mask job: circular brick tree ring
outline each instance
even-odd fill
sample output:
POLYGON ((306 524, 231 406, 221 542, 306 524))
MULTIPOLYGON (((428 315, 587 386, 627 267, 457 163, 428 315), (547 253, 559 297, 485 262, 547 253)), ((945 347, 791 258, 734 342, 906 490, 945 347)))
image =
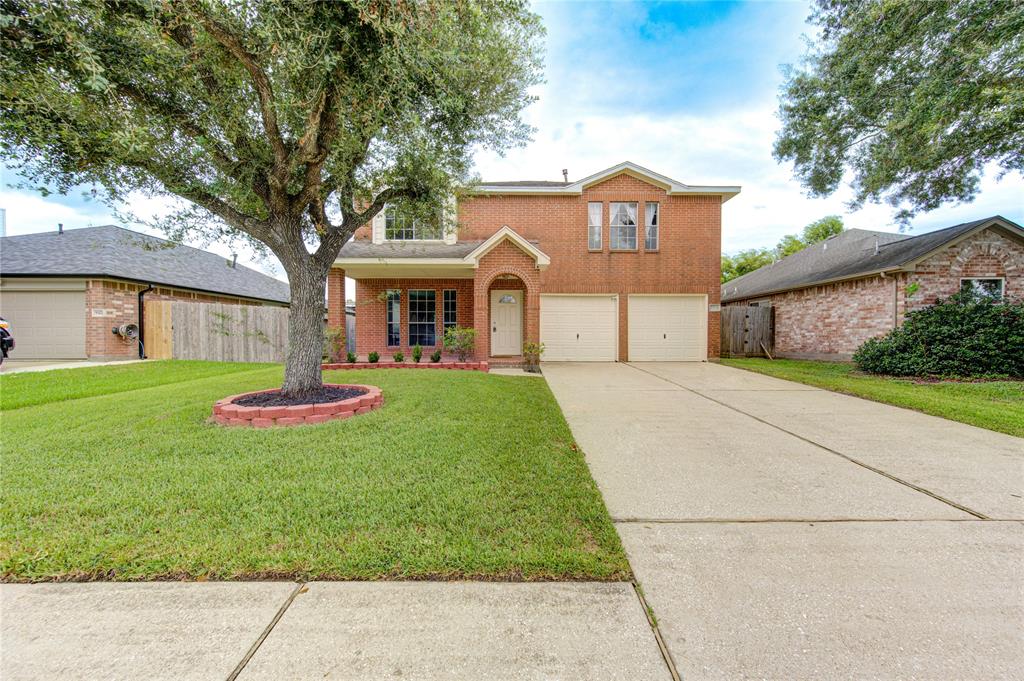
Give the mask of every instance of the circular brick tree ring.
POLYGON ((280 389, 257 391, 235 395, 221 399, 213 406, 213 420, 220 425, 251 427, 291 426, 322 423, 333 419, 344 419, 380 408, 383 404, 382 390, 378 386, 345 384, 324 384, 325 387, 347 389, 362 389, 364 394, 338 401, 289 406, 244 406, 234 403, 248 396, 266 393, 276 392, 280 389))

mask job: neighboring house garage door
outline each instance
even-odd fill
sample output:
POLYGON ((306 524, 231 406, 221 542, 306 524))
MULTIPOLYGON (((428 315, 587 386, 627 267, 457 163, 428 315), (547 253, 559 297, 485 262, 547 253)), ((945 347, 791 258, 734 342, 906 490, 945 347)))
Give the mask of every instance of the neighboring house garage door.
POLYGON ((628 300, 628 355, 630 361, 701 361, 707 358, 707 305, 705 295, 681 296, 643 295, 629 295, 628 300))
POLYGON ((0 292, 0 315, 9 321, 16 345, 10 355, 10 359, 78 359, 86 357, 86 316, 85 291, 47 290, 33 291, 25 290, 5 291, 0 292))
POLYGON ((543 359, 547 361, 615 361, 617 346, 617 298, 611 294, 589 296, 579 295, 549 295, 541 295, 540 312, 540 337, 545 346, 543 359))

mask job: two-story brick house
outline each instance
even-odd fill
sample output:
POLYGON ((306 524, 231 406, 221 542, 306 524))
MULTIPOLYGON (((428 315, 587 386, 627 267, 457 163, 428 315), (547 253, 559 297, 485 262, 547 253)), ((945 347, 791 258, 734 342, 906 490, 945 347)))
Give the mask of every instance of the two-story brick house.
POLYGON ((574 182, 494 182, 481 184, 457 204, 457 229, 440 234, 404 218, 391 207, 358 231, 342 249, 328 280, 329 323, 340 324, 344 313, 344 277, 356 280, 356 352, 362 357, 375 350, 383 356, 421 344, 425 355, 441 346, 445 327, 457 325, 477 329, 476 358, 497 364, 521 362, 523 342, 544 342, 547 361, 705 360, 719 355, 720 236, 722 203, 739 193, 739 186, 690 186, 627 162, 574 182))

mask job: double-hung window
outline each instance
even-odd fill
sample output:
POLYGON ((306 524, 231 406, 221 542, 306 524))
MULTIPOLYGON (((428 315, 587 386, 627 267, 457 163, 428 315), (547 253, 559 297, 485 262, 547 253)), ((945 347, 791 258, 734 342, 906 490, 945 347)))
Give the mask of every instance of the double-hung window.
POLYGON ((431 221, 418 218, 408 214, 397 207, 388 205, 385 210, 385 239, 398 241, 405 240, 436 240, 442 238, 440 221, 431 221))
POLYGON ((647 202, 645 205, 645 236, 644 247, 645 251, 656 251, 659 247, 659 229, 660 205, 656 202, 647 202))
POLYGON ((611 202, 610 207, 610 250, 637 250, 637 202, 611 202))
POLYGON ((594 251, 598 251, 602 249, 602 223, 603 203, 599 202, 588 202, 588 249, 594 251))
POLYGON ((446 330, 457 326, 457 290, 453 289, 445 289, 443 292, 443 328, 446 330))
POLYGON ((409 338, 409 346, 419 345, 424 346, 436 346, 436 335, 435 290, 409 290, 409 312, 408 316, 409 338))
POLYGON ((390 347, 397 347, 401 345, 400 332, 400 321, 401 295, 399 290, 388 290, 386 296, 386 317, 387 345, 390 347))
POLYGON ((1001 278, 963 278, 961 281, 961 291, 969 292, 976 297, 988 297, 998 300, 1002 300, 1004 293, 1004 280, 1001 278))

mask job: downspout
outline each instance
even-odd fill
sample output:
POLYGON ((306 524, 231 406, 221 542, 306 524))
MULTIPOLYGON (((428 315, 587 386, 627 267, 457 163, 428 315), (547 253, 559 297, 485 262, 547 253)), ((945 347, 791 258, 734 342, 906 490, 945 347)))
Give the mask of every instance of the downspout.
POLYGON ((893 279, 893 327, 895 330, 898 326, 899 315, 898 310, 899 287, 898 285, 900 277, 898 274, 893 279))
POLYGON ((139 359, 146 359, 143 338, 144 340, 144 310, 143 299, 146 293, 155 289, 151 283, 146 288, 139 291, 138 296, 138 316, 139 338, 139 350, 138 348, 139 359))

